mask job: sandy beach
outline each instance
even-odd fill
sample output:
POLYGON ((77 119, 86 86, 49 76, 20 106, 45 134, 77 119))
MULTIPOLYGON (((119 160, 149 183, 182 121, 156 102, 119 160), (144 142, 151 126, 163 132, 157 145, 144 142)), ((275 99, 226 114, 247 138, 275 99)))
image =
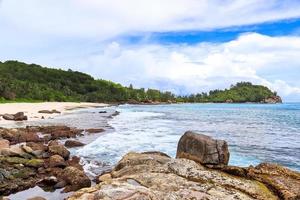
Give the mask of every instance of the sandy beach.
MULTIPOLYGON (((46 119, 52 117, 63 114, 69 112, 70 112, 75 109, 83 108, 96 107, 103 107, 108 106, 108 104, 100 103, 92 103, 82 102, 78 103, 72 102, 43 102, 41 103, 6 103, 0 104, 0 114, 14 114, 18 112, 24 112, 24 114, 28 117, 28 121, 31 121, 40 119, 43 117, 46 119), (40 113, 38 112, 42 110, 56 110, 62 113, 59 114, 57 113, 51 114, 40 113)), ((0 118, 0 125, 2 124, 6 124, 10 121, 5 120, 2 118, 0 118)))

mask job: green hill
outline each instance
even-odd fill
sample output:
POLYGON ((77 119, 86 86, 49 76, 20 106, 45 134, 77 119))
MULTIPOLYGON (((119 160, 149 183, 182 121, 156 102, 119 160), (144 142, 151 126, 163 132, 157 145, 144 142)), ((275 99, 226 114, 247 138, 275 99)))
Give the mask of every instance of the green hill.
POLYGON ((260 102, 277 95, 264 86, 254 85, 250 83, 238 83, 227 90, 216 90, 205 93, 187 96, 176 96, 170 92, 163 92, 153 89, 136 89, 131 86, 125 87, 119 84, 110 81, 102 80, 97 80, 89 75, 80 72, 69 70, 68 71, 43 67, 33 64, 28 64, 16 61, 8 61, 4 62, 0 62, 0 101, 76 101, 99 102, 171 102, 169 101, 185 102, 260 102))

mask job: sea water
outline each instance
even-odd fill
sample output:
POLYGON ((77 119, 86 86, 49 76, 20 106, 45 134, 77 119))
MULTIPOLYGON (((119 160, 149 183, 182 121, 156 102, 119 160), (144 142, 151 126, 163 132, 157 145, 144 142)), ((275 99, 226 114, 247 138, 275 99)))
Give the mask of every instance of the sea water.
POLYGON ((208 135, 214 138, 226 140, 228 142, 230 151, 230 165, 244 166, 255 165, 262 162, 271 162, 280 164, 296 170, 300 171, 300 103, 285 103, 283 104, 182 104, 160 105, 122 105, 116 108, 121 113, 107 122, 113 129, 102 135, 84 147, 76 150, 74 154, 81 156, 85 159, 104 163, 105 166, 112 166, 128 152, 160 151, 168 154, 173 157, 176 155, 177 143, 184 132, 189 130, 208 135))

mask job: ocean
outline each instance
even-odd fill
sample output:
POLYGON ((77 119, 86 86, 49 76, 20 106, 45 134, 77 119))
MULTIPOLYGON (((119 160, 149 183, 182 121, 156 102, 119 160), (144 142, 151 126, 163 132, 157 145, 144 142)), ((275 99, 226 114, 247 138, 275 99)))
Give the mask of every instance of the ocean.
MULTIPOLYGON (((230 165, 245 166, 256 165, 262 162, 269 162, 281 164, 292 169, 300 171, 300 103, 286 103, 282 104, 182 104, 160 105, 122 105, 115 108, 121 113, 107 122, 113 128, 96 138, 89 144, 83 147, 72 151, 73 154, 81 156, 86 160, 103 163, 102 166, 111 167, 129 151, 141 152, 148 151, 160 151, 166 153, 172 157, 176 156, 177 143, 182 135, 189 130, 208 135, 218 139, 222 139, 228 141, 230 152, 230 165)), ((95 113, 96 108, 79 112, 91 112, 95 113)), ((87 167, 93 167, 93 162, 90 162, 87 167)))

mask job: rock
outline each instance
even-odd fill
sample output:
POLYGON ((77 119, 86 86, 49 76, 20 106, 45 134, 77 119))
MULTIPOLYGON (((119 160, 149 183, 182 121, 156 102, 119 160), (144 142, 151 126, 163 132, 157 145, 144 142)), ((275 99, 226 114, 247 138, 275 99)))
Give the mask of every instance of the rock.
POLYGON ((28 142, 27 141, 26 146, 28 146, 34 151, 38 150, 43 152, 48 150, 48 147, 42 143, 28 142))
POLYGON ((96 181, 98 183, 99 183, 111 180, 112 178, 110 173, 106 174, 104 174, 98 177, 96 181))
POLYGON ((274 96, 264 99, 263 103, 271 104, 282 103, 282 100, 280 96, 274 96))
POLYGON ((49 166, 52 167, 65 167, 66 165, 64 158, 59 155, 54 155, 50 157, 49 160, 49 166))
POLYGON ((38 111, 38 113, 47 114, 54 114, 55 113, 60 114, 61 112, 54 109, 52 110, 42 110, 38 111))
POLYGON ((106 131, 105 130, 101 128, 93 128, 89 129, 84 130, 88 133, 98 133, 106 131))
POLYGON ((68 184, 64 181, 61 181, 59 182, 53 186, 55 187, 53 188, 58 189, 63 188, 68 184))
POLYGON ((9 120, 14 120, 14 115, 10 114, 5 114, 1 116, 4 118, 2 119, 9 120))
POLYGON ((107 113, 107 111, 99 111, 100 114, 107 113))
POLYGON ((33 156, 25 152, 21 147, 15 146, 11 146, 10 148, 2 149, 0 150, 0 154, 4 156, 16 156, 28 159, 33 157, 33 156))
POLYGON ((255 180, 230 175, 217 169, 209 169, 192 160, 184 159, 176 159, 157 153, 128 153, 122 158, 110 174, 111 178, 106 174, 102 182, 90 188, 84 188, 76 192, 69 197, 68 200, 91 199, 97 200, 104 199, 156 199, 154 200, 165 199, 220 199, 267 200, 278 200, 278 197, 262 183, 255 180))
POLYGON ((247 175, 253 179, 254 179, 263 183, 273 190, 281 199, 289 199, 293 200, 300 199, 300 173, 296 172, 275 164, 265 163, 261 163, 263 164, 260 164, 254 168, 249 167, 248 170, 247 175))
POLYGON ((9 148, 10 142, 8 140, 4 139, 0 139, 0 150, 5 148, 9 148))
POLYGON ((16 121, 20 121, 27 120, 27 116, 24 115, 24 112, 19 112, 15 114, 14 115, 14 120, 16 121))
POLYGON ((91 186, 91 182, 89 178, 86 176, 84 172, 74 167, 68 166, 70 167, 66 167, 63 171, 61 177, 67 184, 67 185, 64 190, 64 192, 76 191, 77 190, 85 187, 89 187, 91 186))
POLYGON ((27 200, 48 200, 42 197, 37 196, 37 197, 28 198, 27 200))
POLYGON ((67 140, 64 145, 69 148, 76 147, 84 146, 85 144, 79 141, 75 140, 67 140))
POLYGON ((40 159, 32 159, 28 161, 24 164, 27 166, 37 168, 44 166, 44 160, 40 159))
POLYGON ((26 152, 27 153, 32 154, 33 153, 33 149, 30 147, 25 145, 21 145, 22 150, 26 152))
POLYGON ((58 183, 58 179, 54 176, 49 176, 51 177, 46 177, 38 183, 38 185, 45 186, 53 186, 57 184, 58 183))
POLYGON ((55 155, 55 154, 59 155, 65 159, 65 160, 69 158, 70 152, 62 145, 54 145, 47 147, 49 148, 49 152, 51 155, 55 155))
POLYGON ((56 140, 51 140, 48 144, 48 146, 60 145, 60 143, 56 140))
POLYGON ((215 140, 208 136, 188 131, 180 138, 177 149, 177 153, 176 158, 186 158, 200 163, 204 165, 208 165, 214 167, 223 166, 228 164, 229 160, 229 154, 227 142, 223 140, 215 140))
POLYGON ((82 165, 80 165, 80 157, 74 156, 72 158, 66 161, 69 167, 70 166, 74 167, 80 170, 84 170, 83 169, 82 165))

